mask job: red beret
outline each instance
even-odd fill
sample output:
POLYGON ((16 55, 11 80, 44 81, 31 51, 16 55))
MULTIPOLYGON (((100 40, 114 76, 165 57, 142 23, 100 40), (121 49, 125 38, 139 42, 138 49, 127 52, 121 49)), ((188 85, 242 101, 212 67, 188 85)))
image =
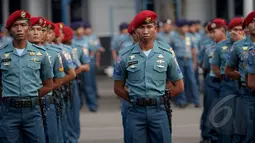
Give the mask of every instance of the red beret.
POLYGON ((47 20, 45 18, 41 18, 43 19, 43 23, 42 27, 47 27, 47 20))
POLYGON ((245 19, 246 19, 245 22, 246 27, 247 26, 252 22, 255 17, 255 11, 251 11, 253 12, 249 13, 245 19))
POLYGON ((155 12, 148 10, 144 10, 142 11, 136 15, 133 21, 132 27, 134 28, 132 29, 135 29, 142 25, 143 24, 147 24, 152 23, 156 21, 157 15, 155 12))
POLYGON ((243 22, 243 18, 239 17, 235 18, 233 18, 230 22, 228 26, 229 30, 230 30, 236 26, 242 26, 243 22))
POLYGON ((55 24, 52 22, 48 20, 46 20, 46 25, 48 29, 55 29, 55 24))
POLYGON ((55 22, 55 26, 57 26, 61 31, 64 27, 64 23, 60 22, 56 23, 55 22))
POLYGON ((65 26, 63 27, 64 39, 63 38, 62 42, 65 42, 69 40, 72 40, 73 36, 73 32, 72 28, 68 27, 69 26, 65 26))
POLYGON ((132 34, 134 30, 133 27, 133 22, 132 20, 128 27, 128 33, 131 34, 132 34))
POLYGON ((225 20, 220 18, 217 18, 213 20, 208 26, 208 31, 210 31, 216 28, 225 27, 226 27, 226 21, 225 20))
POLYGON ((53 22, 54 28, 55 37, 60 37, 60 30, 53 22))
POLYGON ((42 17, 31 17, 30 20, 30 26, 39 25, 43 27, 44 23, 44 21, 42 17))
POLYGON ((31 15, 27 12, 23 10, 18 10, 14 12, 8 17, 8 19, 6 23, 6 29, 9 29, 16 20, 29 19, 30 19, 31 15))

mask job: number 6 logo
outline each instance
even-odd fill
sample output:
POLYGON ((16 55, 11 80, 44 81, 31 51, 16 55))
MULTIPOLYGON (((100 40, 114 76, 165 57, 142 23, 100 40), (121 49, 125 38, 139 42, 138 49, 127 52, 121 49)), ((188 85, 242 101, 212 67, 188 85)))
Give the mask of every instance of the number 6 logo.
POLYGON ((237 95, 230 95, 225 97, 221 100, 213 107, 209 116, 209 120, 213 126, 217 128, 221 127, 227 123, 230 119, 232 115, 232 109, 228 106, 221 106, 225 103, 236 96, 237 95), (221 121, 217 122, 215 122, 215 118, 218 113, 222 111, 223 110, 227 110, 227 114, 226 115, 221 121))

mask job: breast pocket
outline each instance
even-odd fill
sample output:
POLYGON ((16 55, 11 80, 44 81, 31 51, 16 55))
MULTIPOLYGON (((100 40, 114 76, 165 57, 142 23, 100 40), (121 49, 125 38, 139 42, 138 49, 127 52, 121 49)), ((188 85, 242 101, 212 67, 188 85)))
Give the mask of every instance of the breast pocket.
POLYGON ((153 79, 160 80, 166 80, 166 75, 167 67, 164 65, 154 65, 153 70, 154 71, 152 75, 153 79))
POLYGON ((39 73, 41 66, 40 62, 36 63, 31 63, 27 64, 26 69, 25 67, 25 71, 28 72, 25 74, 33 76, 39 75, 39 73))
POLYGON ((2 63, 0 68, 1 68, 2 71, 5 72, 3 71, 8 71, 9 69, 9 65, 4 65, 4 63, 2 63))
POLYGON ((141 68, 136 66, 135 68, 131 68, 133 67, 131 66, 127 68, 128 74, 128 80, 131 81, 140 81, 141 80, 143 76, 141 70, 141 68))

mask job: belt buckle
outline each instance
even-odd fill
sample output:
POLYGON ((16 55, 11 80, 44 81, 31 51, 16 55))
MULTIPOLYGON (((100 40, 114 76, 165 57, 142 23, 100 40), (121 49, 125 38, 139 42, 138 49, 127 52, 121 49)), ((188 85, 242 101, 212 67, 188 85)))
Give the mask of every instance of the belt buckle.
POLYGON ((19 101, 12 99, 13 100, 11 104, 12 104, 13 107, 17 108, 21 108, 21 101, 19 101))
POLYGON ((32 103, 31 99, 29 100, 21 100, 20 102, 20 106, 21 108, 32 107, 32 103))

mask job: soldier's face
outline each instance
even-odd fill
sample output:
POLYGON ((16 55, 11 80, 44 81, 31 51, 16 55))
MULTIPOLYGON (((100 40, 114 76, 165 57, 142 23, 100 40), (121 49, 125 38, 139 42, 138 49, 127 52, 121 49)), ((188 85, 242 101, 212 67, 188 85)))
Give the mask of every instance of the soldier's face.
POLYGON ((60 30, 60 37, 58 38, 61 43, 64 38, 64 34, 62 30, 60 30))
POLYGON ((249 31, 251 35, 255 35, 255 19, 253 19, 253 21, 248 25, 249 31))
POLYGON ((242 26, 237 26, 233 27, 230 31, 230 38, 234 41, 236 41, 241 40, 241 39, 244 35, 244 30, 243 32, 242 26))
POLYGON ((170 24, 164 24, 163 27, 164 31, 169 32, 172 30, 172 25, 170 24))
POLYGON ((250 32, 248 27, 245 27, 244 30, 245 35, 248 36, 250 35, 250 32))
POLYGON ((216 42, 220 42, 221 41, 224 34, 222 29, 218 28, 219 29, 214 29, 210 32, 212 40, 216 42))
POLYGON ((189 28, 189 31, 193 33, 197 32, 196 31, 196 26, 195 25, 191 25, 189 28))
POLYGON ((84 29, 84 34, 86 35, 90 35, 92 33, 92 29, 91 28, 88 28, 84 29))
POLYGON ((138 37, 139 41, 144 42, 142 43, 147 43, 151 41, 155 40, 156 35, 157 31, 157 27, 156 24, 152 23, 150 24, 144 24, 137 28, 135 32, 136 32, 136 34, 138 37))
POLYGON ((83 35, 84 33, 84 28, 83 27, 79 27, 76 31, 76 34, 79 35, 83 35))
POLYGON ((41 42, 43 38, 42 27, 38 25, 37 25, 30 27, 30 28, 28 36, 28 40, 33 43, 40 43, 41 42))
POLYGON ((42 30, 42 38, 43 36, 42 42, 46 41, 47 39, 47 33, 48 31, 46 27, 43 27, 42 30))
POLYGON ((189 27, 186 25, 183 26, 179 28, 181 33, 185 34, 186 33, 189 31, 189 27))
POLYGON ((53 29, 49 29, 47 33, 47 40, 48 42, 52 42, 54 40, 55 36, 54 30, 53 29))
POLYGON ((19 21, 15 21, 11 27, 10 30, 11 35, 12 35, 15 40, 26 40, 28 32, 29 27, 28 20, 17 20, 19 21))
POLYGON ((196 32, 199 32, 201 28, 201 24, 196 24, 196 32))

